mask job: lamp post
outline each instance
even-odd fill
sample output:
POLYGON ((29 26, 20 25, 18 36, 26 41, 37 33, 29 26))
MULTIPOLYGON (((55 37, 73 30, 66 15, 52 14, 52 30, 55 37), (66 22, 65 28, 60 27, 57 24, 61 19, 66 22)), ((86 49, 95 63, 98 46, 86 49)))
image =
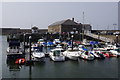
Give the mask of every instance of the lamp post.
POLYGON ((71 34, 72 42, 72 51, 73 49, 73 42, 74 32, 71 32, 72 36, 71 34))
POLYGON ((31 36, 29 36, 29 48, 30 50, 29 59, 31 62, 31 36))
POLYGON ((24 55, 25 53, 25 38, 26 34, 24 34, 24 55))
MULTIPOLYGON (((74 36, 75 37, 76 28, 73 28, 73 29, 74 34, 73 32, 74 36)), ((74 39, 75 39, 75 38, 74 37, 74 39)))
POLYGON ((72 36, 72 51, 73 49, 73 38, 74 36, 72 34, 71 38, 72 36))
POLYGON ((46 55, 47 53, 47 42, 48 32, 46 32, 45 35, 45 44, 44 45, 46 49, 46 55))
POLYGON ((80 31, 80 37, 81 39, 80 40, 82 41, 82 33, 80 31))
POLYGON ((98 32, 98 41, 100 38, 100 32, 98 32))
POLYGON ((116 34, 116 46, 118 46, 118 34, 116 34))

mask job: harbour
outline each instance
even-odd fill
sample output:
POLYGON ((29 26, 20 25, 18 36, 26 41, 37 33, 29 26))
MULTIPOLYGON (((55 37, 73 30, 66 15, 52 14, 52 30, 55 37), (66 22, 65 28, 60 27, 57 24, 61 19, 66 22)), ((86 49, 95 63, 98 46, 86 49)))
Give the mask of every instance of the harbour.
POLYGON ((37 79, 68 79, 91 80, 119 80, 120 78, 120 32, 119 15, 120 11, 118 7, 120 7, 119 5, 120 1, 118 2, 79 2, 58 2, 31 2, 3 2, 1 6, 1 11, 2 15, 0 32, 0 49, 1 53, 0 57, 1 61, 0 72, 0 76, 2 80, 22 80, 26 79, 30 80, 37 79))
MULTIPOLYGON (((2 53, 3 53, 2 56, 3 56, 2 59, 2 71, 3 75, 2 73, 3 78, 31 78, 29 77, 34 78, 85 78, 83 77, 88 78, 118 78, 118 58, 112 57, 113 58, 108 58, 101 60, 96 59, 93 61, 88 61, 80 59, 78 61, 74 61, 70 60, 63 62, 55 62, 51 61, 49 57, 47 57, 45 58, 45 62, 42 62, 38 63, 38 62, 31 66, 32 68, 32 72, 30 76, 29 73, 29 66, 25 65, 17 65, 13 62, 14 63, 8 62, 7 64, 7 58, 5 52, 6 54, 6 48, 7 50, 8 43, 6 42, 7 38, 6 36, 2 36, 2 45, 4 45, 2 53), (103 66, 100 65, 105 65, 103 66), (90 74, 88 75, 85 74, 90 74), (16 69, 17 67, 17 71, 16 69), (57 71, 57 75, 56 73, 57 71)), ((49 53, 49 48, 48 51, 49 53)))

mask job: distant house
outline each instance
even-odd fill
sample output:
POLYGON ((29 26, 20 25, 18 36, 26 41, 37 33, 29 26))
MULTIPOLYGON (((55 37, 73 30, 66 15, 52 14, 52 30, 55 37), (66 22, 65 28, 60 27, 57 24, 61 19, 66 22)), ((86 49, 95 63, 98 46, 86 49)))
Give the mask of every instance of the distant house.
POLYGON ((86 33, 91 32, 92 28, 93 27, 89 24, 82 24, 83 25, 82 28, 83 28, 82 31, 83 29, 85 34, 86 33))
POLYGON ((82 24, 81 23, 79 24, 73 20, 75 19, 73 17, 72 20, 69 19, 56 22, 48 26, 48 32, 51 33, 57 33, 55 32, 61 33, 66 32, 64 33, 71 32, 72 32, 74 28, 75 28, 78 33, 80 33, 82 30, 82 24))
POLYGON ((38 33, 38 27, 34 26, 33 28, 32 26, 32 33, 38 33))

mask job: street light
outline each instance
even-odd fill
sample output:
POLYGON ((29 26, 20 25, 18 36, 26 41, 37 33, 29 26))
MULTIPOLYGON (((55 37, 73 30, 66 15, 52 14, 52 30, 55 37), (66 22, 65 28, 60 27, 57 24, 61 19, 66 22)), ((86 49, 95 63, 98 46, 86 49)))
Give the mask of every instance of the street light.
POLYGON ((26 34, 24 34, 24 55, 25 53, 25 38, 26 34))
POLYGON ((118 34, 116 34, 116 47, 118 43, 118 34))
POLYGON ((82 33, 80 31, 80 37, 81 39, 80 40, 82 41, 82 33))
POLYGON ((31 36, 29 36, 29 47, 30 51, 29 58, 31 62, 31 36))
POLYGON ((98 41, 100 37, 100 32, 98 32, 98 41))
POLYGON ((73 31, 71 32, 72 36, 71 34, 72 42, 72 51, 73 49, 73 42, 74 32, 73 31))

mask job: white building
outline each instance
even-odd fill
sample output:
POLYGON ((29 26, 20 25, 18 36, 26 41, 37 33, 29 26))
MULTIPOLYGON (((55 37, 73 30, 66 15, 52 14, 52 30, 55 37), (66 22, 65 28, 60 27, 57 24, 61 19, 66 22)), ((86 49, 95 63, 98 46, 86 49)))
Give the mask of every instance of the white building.
POLYGON ((84 30, 84 33, 90 33, 92 29, 92 26, 89 24, 82 24, 83 26, 82 25, 82 30, 84 30))
POLYGON ((38 33, 38 27, 34 26, 33 28, 32 26, 32 33, 38 33))

